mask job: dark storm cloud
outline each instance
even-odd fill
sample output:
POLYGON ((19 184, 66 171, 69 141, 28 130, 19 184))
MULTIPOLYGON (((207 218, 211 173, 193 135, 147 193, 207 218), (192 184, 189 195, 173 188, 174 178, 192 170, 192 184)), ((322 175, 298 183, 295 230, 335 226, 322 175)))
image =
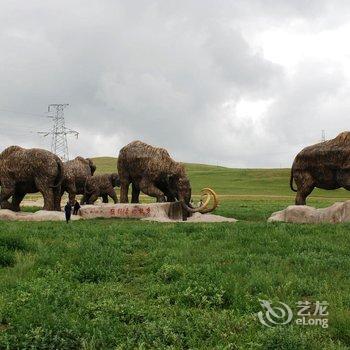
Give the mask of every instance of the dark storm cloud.
MULTIPOLYGON (((317 115, 323 115, 325 128, 332 108, 324 101, 342 98, 341 92, 344 85, 341 72, 322 64, 311 72, 310 79, 304 71, 287 78, 285 68, 264 58, 262 50, 253 46, 246 34, 298 19, 315 22, 320 26, 324 23, 335 23, 335 17, 345 22, 347 14, 328 1, 217 1, 118 1, 26 1, 3 1, 0 16, 0 44, 3 52, 0 58, 0 106, 1 147, 15 143, 27 146, 49 146, 48 140, 39 139, 34 132, 50 128, 50 120, 42 117, 49 103, 70 102, 66 115, 68 126, 81 132, 79 140, 70 140, 73 155, 116 155, 119 148, 133 139, 139 139, 168 148, 178 159, 241 166, 279 166, 290 149, 301 144, 317 115), (234 109, 242 99, 274 101, 260 123, 254 118, 239 118, 234 109), (8 112, 1 109, 30 112, 41 116, 8 112), (302 125, 294 135, 295 124, 302 125), (315 112, 312 120, 309 112, 315 112)), ((337 108, 342 114, 348 110, 346 105, 337 108)))

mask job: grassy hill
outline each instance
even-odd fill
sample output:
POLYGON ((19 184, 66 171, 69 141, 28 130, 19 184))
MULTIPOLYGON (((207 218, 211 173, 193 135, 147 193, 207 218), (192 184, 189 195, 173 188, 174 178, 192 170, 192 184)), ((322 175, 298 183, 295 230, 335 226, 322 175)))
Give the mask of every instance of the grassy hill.
MULTIPOLYGON (((201 164, 185 163, 186 168, 191 181, 194 193, 199 193, 203 187, 212 187, 218 194, 228 196, 258 197, 265 196, 292 197, 296 196, 289 188, 290 169, 235 169, 201 164)), ((98 157, 93 159, 97 167, 97 173, 114 172, 116 171, 117 158, 109 157, 98 157)), ((319 198, 334 198, 345 199, 349 198, 350 193, 342 189, 333 191, 328 191, 316 189, 312 194, 312 197, 319 198)))

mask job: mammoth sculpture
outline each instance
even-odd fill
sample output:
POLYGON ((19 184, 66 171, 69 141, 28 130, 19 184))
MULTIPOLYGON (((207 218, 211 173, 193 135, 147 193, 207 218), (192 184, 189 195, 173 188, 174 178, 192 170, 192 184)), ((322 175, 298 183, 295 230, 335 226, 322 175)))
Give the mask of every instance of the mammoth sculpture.
POLYGON ((10 146, 0 153, 0 177, 1 187, 0 202, 1 208, 16 211, 20 211, 20 204, 26 194, 39 192, 43 195, 44 201, 44 210, 56 211, 60 211, 61 190, 61 186, 63 179, 63 165, 59 157, 46 150, 33 148, 34 149, 25 149, 18 146, 10 146), (8 201, 12 196, 12 202, 8 201))
POLYGON ((156 198, 157 202, 172 201, 178 200, 187 215, 196 212, 208 212, 213 210, 217 205, 217 199, 213 191, 206 189, 203 194, 207 195, 206 199, 200 207, 194 208, 191 204, 191 187, 190 182, 186 174, 185 167, 181 164, 173 160, 165 149, 154 147, 140 141, 134 141, 121 149, 118 159, 118 169, 121 185, 121 203, 128 203, 128 189, 131 182, 132 186, 132 203, 138 203, 140 191, 148 195, 156 198), (209 195, 214 197, 214 204, 212 208, 208 208, 209 202, 209 195))
POLYGON ((94 174, 96 167, 91 159, 78 156, 74 159, 64 163, 64 180, 63 180, 61 193, 63 194, 64 191, 68 192, 69 196, 69 200, 72 205, 75 201, 76 194, 84 195, 85 191, 85 186, 86 180, 94 174))
POLYGON ((92 204, 99 198, 97 197, 102 197, 104 203, 108 203, 108 196, 112 198, 115 204, 118 200, 117 195, 114 188, 120 185, 119 177, 117 173, 107 174, 97 175, 90 177, 86 179, 84 196, 81 200, 81 204, 92 204))
POLYGON ((334 139, 316 144, 305 148, 296 156, 291 169, 290 186, 293 191, 297 192, 295 202, 296 205, 305 205, 307 196, 312 192, 315 187, 328 190, 337 189, 342 187, 350 191, 350 132, 342 132, 334 139), (293 179, 297 188, 296 190, 293 186, 293 179))

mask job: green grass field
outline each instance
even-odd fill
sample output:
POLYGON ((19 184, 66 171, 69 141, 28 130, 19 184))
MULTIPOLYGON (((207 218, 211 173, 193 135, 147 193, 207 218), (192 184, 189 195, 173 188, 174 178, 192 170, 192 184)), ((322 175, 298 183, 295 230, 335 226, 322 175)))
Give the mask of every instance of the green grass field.
MULTIPOLYGON (((271 213, 293 203, 294 195, 289 189, 289 170, 247 170, 188 164, 187 168, 196 194, 205 186, 213 187, 221 196, 221 205, 217 210, 217 214, 238 218, 240 222, 213 224, 153 223, 130 220, 97 220, 69 223, 28 223, 0 222, 0 349, 262 349, 350 349, 350 224, 297 225, 265 222, 271 213), (294 323, 269 328, 260 324, 256 314, 262 310, 258 299, 285 302, 295 311, 297 301, 328 301, 329 327, 301 326, 294 323)), ((316 191, 308 203, 318 207, 326 206, 337 200, 347 200, 347 191, 334 191, 316 191)), ((98 172, 115 172, 116 160, 112 158, 97 158, 98 172)))

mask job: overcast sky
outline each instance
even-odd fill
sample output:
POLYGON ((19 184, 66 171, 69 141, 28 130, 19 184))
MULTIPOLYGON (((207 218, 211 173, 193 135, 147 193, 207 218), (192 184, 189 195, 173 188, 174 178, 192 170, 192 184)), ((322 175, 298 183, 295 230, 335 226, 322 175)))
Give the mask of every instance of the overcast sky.
POLYGON ((323 129, 329 139, 349 128, 350 108, 350 1, 296 0, 199 0, 195 1, 141 0, 81 0, 42 1, 38 0, 1 0, 0 17, 0 148, 15 144, 27 147, 50 148, 50 139, 39 136, 35 132, 51 129, 51 120, 45 117, 48 103, 70 103, 65 114, 67 126, 80 132, 79 140, 69 136, 70 156, 117 156, 120 148, 134 139, 167 148, 176 160, 240 167, 288 167, 299 150, 305 146, 320 141, 323 129))

